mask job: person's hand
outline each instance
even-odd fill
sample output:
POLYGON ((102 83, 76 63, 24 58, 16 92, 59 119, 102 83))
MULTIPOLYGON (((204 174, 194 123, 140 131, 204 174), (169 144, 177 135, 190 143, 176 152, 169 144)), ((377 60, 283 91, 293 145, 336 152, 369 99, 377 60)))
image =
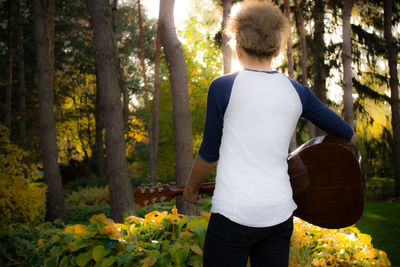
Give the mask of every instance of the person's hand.
POLYGON ((193 204, 199 204, 201 200, 201 196, 199 195, 198 190, 193 191, 191 190, 186 186, 184 190, 183 196, 184 200, 185 200, 193 204))

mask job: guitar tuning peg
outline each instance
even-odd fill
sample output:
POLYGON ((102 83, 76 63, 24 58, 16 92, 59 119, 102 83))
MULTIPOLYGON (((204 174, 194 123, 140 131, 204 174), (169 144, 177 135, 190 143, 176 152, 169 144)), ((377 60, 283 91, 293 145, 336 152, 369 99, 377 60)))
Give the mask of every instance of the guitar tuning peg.
POLYGON ((148 187, 154 187, 154 184, 153 183, 149 183, 148 187))
POLYGON ((166 201, 167 197, 166 196, 162 196, 161 198, 160 196, 160 201, 162 202, 166 201))
POLYGON ((162 183, 161 182, 157 182, 156 185, 157 187, 161 187, 162 185, 162 183))
POLYGON ((156 197, 154 198, 152 198, 151 201, 153 204, 156 203, 157 199, 156 197))
POLYGON ((146 188, 142 187, 139 187, 139 189, 140 193, 144 194, 146 192, 146 188))
POLYGON ((144 200, 143 203, 145 206, 148 205, 149 201, 148 200, 144 200))
POLYGON ((142 184, 138 187, 145 187, 145 184, 144 183, 140 183, 142 184))
POLYGON ((155 188, 153 187, 151 187, 148 189, 149 193, 155 193, 155 188))

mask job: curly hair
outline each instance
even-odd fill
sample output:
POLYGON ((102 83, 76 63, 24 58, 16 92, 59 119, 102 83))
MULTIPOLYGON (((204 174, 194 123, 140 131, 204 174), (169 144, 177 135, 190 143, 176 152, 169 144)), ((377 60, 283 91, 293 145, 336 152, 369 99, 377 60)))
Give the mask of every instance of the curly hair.
POLYGON ((244 49, 248 54, 260 58, 267 58, 271 57, 281 48, 282 40, 287 34, 289 24, 286 18, 278 8, 268 1, 263 2, 250 0, 239 3, 239 9, 236 14, 231 17, 228 26, 226 30, 236 43, 238 45, 244 49))

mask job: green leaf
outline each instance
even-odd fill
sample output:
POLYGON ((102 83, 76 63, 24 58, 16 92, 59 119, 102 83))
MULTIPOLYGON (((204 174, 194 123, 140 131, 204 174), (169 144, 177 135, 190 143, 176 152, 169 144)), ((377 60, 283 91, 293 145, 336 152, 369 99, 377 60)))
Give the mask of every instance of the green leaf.
POLYGON ((89 245, 89 244, 88 240, 83 239, 79 239, 67 245, 68 249, 74 252, 74 251, 78 251, 80 249, 85 247, 89 245))
POLYGON ((65 256, 67 257, 63 257, 61 261, 59 266, 62 267, 66 267, 71 266, 70 262, 71 258, 70 256, 65 256))
POLYGON ((206 232, 208 225, 208 224, 206 221, 198 219, 197 219, 190 221, 187 226, 190 230, 198 235, 200 242, 200 246, 203 247, 204 247, 204 241, 206 232))
POLYGON ((59 260, 59 256, 54 256, 50 258, 45 260, 44 266, 47 267, 57 267, 58 262, 59 260))
POLYGON ((97 262, 104 258, 109 252, 109 250, 105 248, 104 247, 104 246, 99 245, 94 248, 93 251, 92 256, 93 254, 93 259, 97 262))
POLYGON ((92 254, 92 250, 89 251, 84 253, 82 253, 78 256, 76 258, 76 262, 79 266, 83 267, 84 266, 93 259, 92 254))
POLYGON ((117 257, 113 256, 106 258, 103 259, 101 264, 100 267, 107 267, 112 265, 117 259, 117 257))

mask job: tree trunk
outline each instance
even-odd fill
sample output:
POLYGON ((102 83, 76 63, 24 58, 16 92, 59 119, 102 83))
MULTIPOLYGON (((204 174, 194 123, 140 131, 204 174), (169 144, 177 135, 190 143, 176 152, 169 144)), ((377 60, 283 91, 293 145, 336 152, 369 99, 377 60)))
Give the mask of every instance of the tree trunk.
POLYGON ((384 0, 384 36, 386 44, 388 51, 388 55, 390 78, 391 98, 390 105, 391 103, 392 115, 393 141, 392 146, 394 159, 395 173, 395 192, 396 196, 400 196, 400 122, 399 99, 398 85, 399 83, 398 77, 397 62, 397 50, 392 34, 392 0, 384 0))
POLYGON ((161 51, 161 45, 159 29, 157 29, 156 43, 155 56, 155 73, 154 84, 153 107, 153 156, 154 154, 153 160, 150 164, 150 170, 155 172, 152 175, 157 178, 157 159, 158 155, 159 135, 159 124, 160 102, 160 73, 161 51))
POLYGON ((18 37, 18 69, 19 91, 19 135, 20 143, 23 148, 26 148, 26 119, 25 115, 26 109, 26 97, 25 74, 24 54, 23 39, 23 29, 22 20, 20 12, 21 6, 19 1, 17 1, 17 19, 18 33, 17 31, 18 37))
MULTIPOLYGON (((294 79, 294 68, 293 64, 292 47, 292 42, 291 33, 289 33, 287 40, 287 60, 288 70, 288 74, 291 79, 294 79)), ((294 151, 297 147, 296 136, 296 129, 295 129, 290 142, 290 151, 294 151)), ((289 0, 285 0, 284 2, 285 6, 285 15, 288 20, 290 26, 290 4, 289 0)))
POLYGON ((122 222, 126 213, 128 215, 137 213, 133 200, 133 194, 128 173, 128 166, 126 156, 126 146, 123 133, 124 121, 123 123, 122 105, 120 97, 120 92, 118 80, 118 69, 113 39, 113 32, 111 18, 111 8, 106 0, 87 0, 88 8, 90 13, 94 36, 95 60, 99 88, 104 117, 107 169, 107 175, 109 180, 111 215, 114 220, 118 222, 122 222))
POLYGON ((138 16, 139 32, 140 54, 141 65, 142 69, 142 73, 144 84, 144 93, 146 114, 147 126, 148 135, 149 151, 149 182, 155 184, 156 182, 155 170, 152 169, 154 160, 154 144, 153 129, 152 125, 150 104, 149 97, 149 91, 147 77, 146 73, 145 54, 144 41, 144 37, 140 0, 136 3, 138 4, 138 16))
POLYGON ((343 95, 344 103, 344 113, 345 121, 354 129, 354 118, 353 99, 352 95, 353 91, 352 84, 352 70, 351 65, 352 61, 351 36, 351 26, 350 21, 354 0, 344 0, 342 20, 343 30, 343 47, 342 51, 343 71, 344 78, 343 79, 343 85, 344 97, 343 95))
POLYGON ((232 0, 223 0, 223 10, 222 31, 222 43, 223 63, 223 68, 224 74, 232 73, 231 72, 231 68, 232 52, 231 48, 229 44, 229 38, 227 34, 225 32, 226 25, 231 12, 232 2, 232 0))
POLYGON ((125 79, 123 70, 120 64, 119 53, 117 41, 117 14, 118 0, 113 0, 112 14, 112 18, 113 38, 114 48, 116 52, 116 56, 119 79, 119 85, 123 98, 123 113, 124 129, 127 127, 129 119, 129 94, 125 79))
MULTIPOLYGON (((301 59, 302 77, 302 81, 305 86, 309 87, 307 69, 307 46, 305 33, 304 26, 304 20, 302 12, 299 5, 298 0, 294 0, 295 5, 297 14, 296 18, 297 18, 296 23, 299 34, 300 32, 301 48, 302 54, 301 59)), ((313 124, 309 121, 307 121, 308 130, 309 134, 309 139, 315 138, 315 128, 313 124)))
MULTIPOLYGON (((104 146, 104 132, 103 134, 104 126, 104 122, 103 107, 101 101, 102 97, 100 96, 101 92, 99 88, 98 77, 96 80, 97 87, 96 85, 96 98, 95 119, 96 129, 95 152, 95 158, 97 165, 97 177, 103 177, 107 178, 107 170, 106 161, 104 155, 105 155, 104 146)), ((98 76, 96 70, 96 78, 98 76)))
POLYGON ((12 89, 12 56, 13 52, 12 41, 12 31, 11 27, 12 21, 11 22, 12 16, 12 0, 8 0, 8 21, 7 28, 8 34, 7 41, 8 45, 7 60, 7 77, 6 98, 6 105, 5 120, 5 124, 8 129, 9 135, 11 132, 11 111, 12 89))
MULTIPOLYGON (((313 46, 314 53, 313 64, 315 76, 314 85, 314 91, 318 97, 323 103, 327 103, 326 92, 326 73, 327 67, 324 62, 325 56, 326 46, 324 40, 324 23, 325 5, 324 0, 316 0, 315 5, 312 11, 312 16, 314 20, 314 35, 313 46)), ((316 135, 323 135, 324 131, 316 127, 316 135)))
MULTIPOLYGON (((185 57, 183 48, 177 37, 175 30, 173 13, 174 7, 174 0, 160 0, 159 25, 161 42, 163 46, 168 66, 173 99, 173 119, 175 134, 176 174, 176 181, 178 185, 185 185, 188 177, 190 173, 193 159, 192 148, 193 150, 191 120, 191 114, 188 99, 188 77, 186 72, 185 57)), ((197 206, 184 201, 182 197, 177 197, 177 206, 180 213, 187 214, 197 214, 197 206)))
POLYGON ((47 210, 46 216, 46 220, 50 221, 59 218, 67 222, 66 211, 61 177, 58 162, 58 157, 56 133, 56 125, 53 110, 53 71, 54 67, 52 64, 51 55, 54 53, 50 50, 54 47, 52 44, 54 40, 51 38, 50 32, 54 32, 54 29, 48 29, 49 26, 55 26, 47 22, 52 21, 51 15, 54 15, 50 9, 52 5, 49 0, 48 7, 43 6, 43 1, 39 0, 33 0, 32 4, 35 28, 36 59, 38 80, 37 80, 39 104, 40 130, 43 166, 44 172, 44 180, 47 186, 46 206, 47 210))

